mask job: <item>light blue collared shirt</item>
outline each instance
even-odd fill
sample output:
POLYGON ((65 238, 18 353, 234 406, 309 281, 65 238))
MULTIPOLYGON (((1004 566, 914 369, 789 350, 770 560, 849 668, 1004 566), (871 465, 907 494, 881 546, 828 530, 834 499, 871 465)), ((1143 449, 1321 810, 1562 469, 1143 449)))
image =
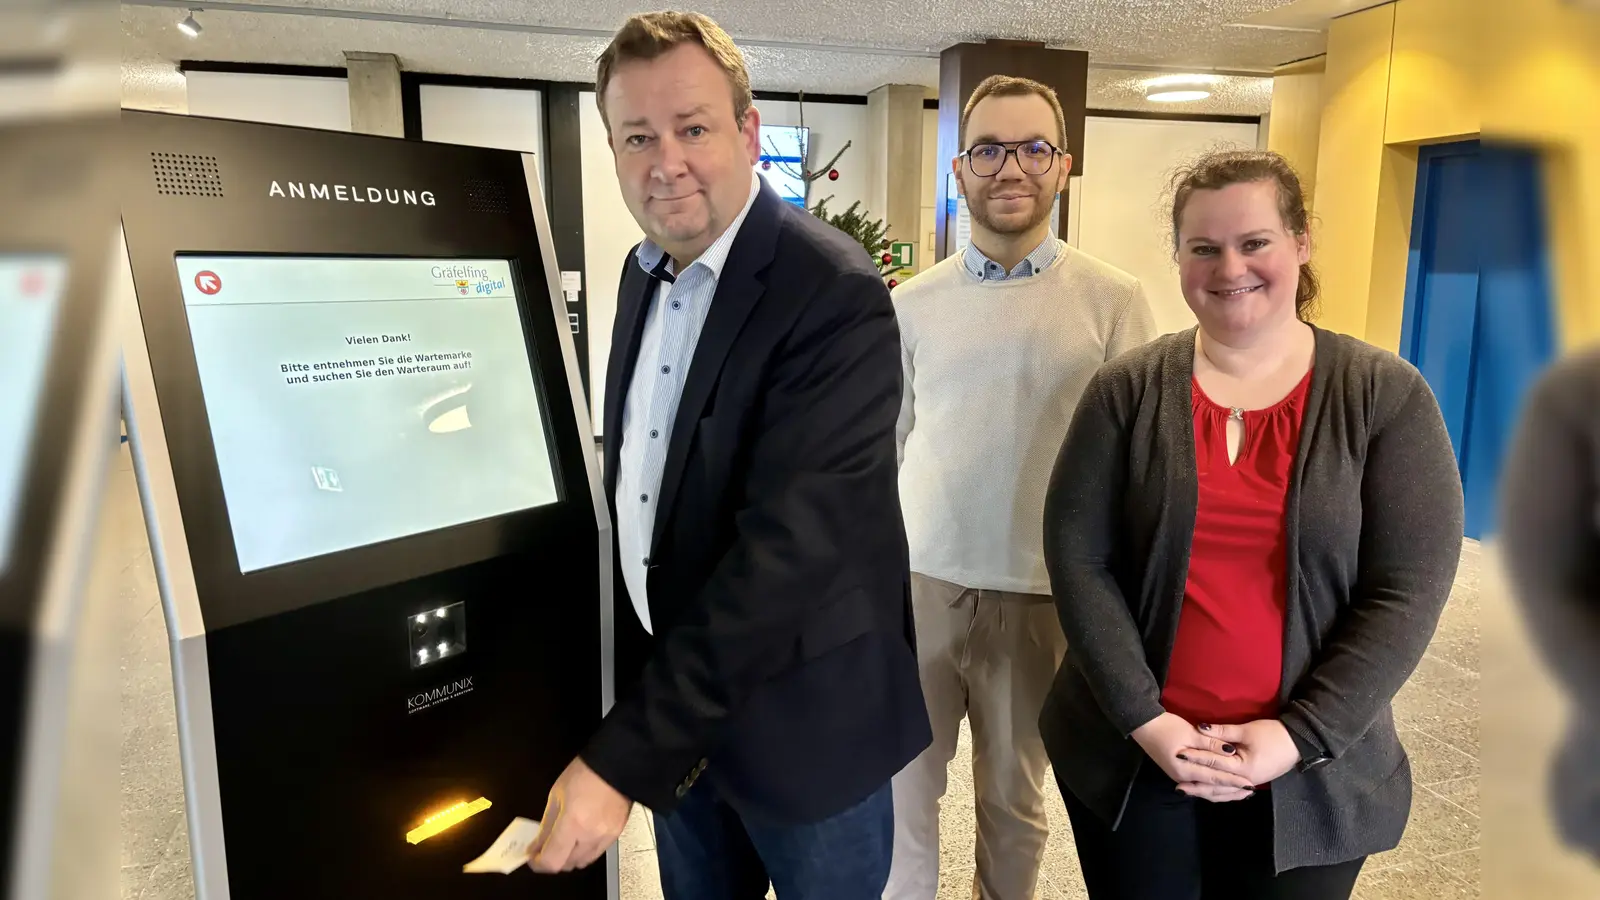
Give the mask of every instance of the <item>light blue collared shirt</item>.
POLYGON ((617 524, 621 568, 632 604, 646 632, 653 633, 646 589, 646 576, 667 449, 686 377, 731 247, 763 184, 752 169, 752 183, 746 205, 715 242, 680 274, 673 271, 675 264, 662 248, 646 238, 636 253, 638 264, 656 278, 632 378, 625 394, 616 496, 617 524))
POLYGON ((963 265, 967 272, 979 281, 1002 281, 1033 276, 1046 269, 1058 258, 1060 245, 1056 236, 1051 234, 1013 269, 1007 272, 1002 265, 990 259, 972 244, 968 244, 963 255, 963 265))

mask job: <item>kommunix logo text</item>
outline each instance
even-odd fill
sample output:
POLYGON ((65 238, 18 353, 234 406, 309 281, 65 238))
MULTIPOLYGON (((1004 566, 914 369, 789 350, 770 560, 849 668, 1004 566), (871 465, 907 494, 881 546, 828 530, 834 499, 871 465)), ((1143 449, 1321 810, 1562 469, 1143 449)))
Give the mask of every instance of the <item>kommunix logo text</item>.
POLYGON ((438 705, 473 691, 473 676, 467 677, 407 698, 407 713, 412 714, 438 705))
POLYGON ((269 188, 269 196, 287 199, 306 199, 344 202, 388 204, 393 205, 418 205, 432 207, 436 205, 435 195, 431 191, 423 190, 399 189, 324 183, 282 182, 273 180, 269 188))

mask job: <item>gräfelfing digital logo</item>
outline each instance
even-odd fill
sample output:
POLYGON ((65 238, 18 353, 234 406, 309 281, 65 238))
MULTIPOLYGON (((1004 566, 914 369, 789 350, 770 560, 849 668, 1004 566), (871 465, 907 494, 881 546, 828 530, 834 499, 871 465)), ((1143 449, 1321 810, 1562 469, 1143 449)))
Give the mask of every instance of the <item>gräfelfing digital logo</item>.
POLYGON ((299 182, 281 182, 274 180, 269 187, 269 197, 300 200, 304 199, 377 204, 436 206, 436 198, 432 191, 425 190, 382 188, 368 186, 362 187, 339 184, 334 185, 299 182))
POLYGON ((406 702, 407 714, 413 714, 436 706, 472 692, 474 688, 473 681, 475 676, 469 676, 409 697, 406 702))
POLYGON ((430 270, 436 286, 452 288, 464 296, 474 293, 487 296, 497 290, 503 290, 507 284, 503 278, 490 280, 488 271, 479 267, 463 264, 436 265, 430 270))

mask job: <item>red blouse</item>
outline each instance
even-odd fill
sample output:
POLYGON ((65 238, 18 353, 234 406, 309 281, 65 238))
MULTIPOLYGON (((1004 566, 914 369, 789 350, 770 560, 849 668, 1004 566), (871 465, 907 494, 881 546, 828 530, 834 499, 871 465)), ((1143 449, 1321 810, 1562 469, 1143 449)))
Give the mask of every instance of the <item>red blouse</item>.
POLYGON ((1244 433, 1236 462, 1229 463, 1227 447, 1227 424, 1231 411, 1206 397, 1197 379, 1191 383, 1198 484, 1198 506, 1184 600, 1162 700, 1163 708, 1195 724, 1237 724, 1278 716, 1287 592, 1286 498, 1310 381, 1310 372, 1289 395, 1270 408, 1242 412, 1244 433))

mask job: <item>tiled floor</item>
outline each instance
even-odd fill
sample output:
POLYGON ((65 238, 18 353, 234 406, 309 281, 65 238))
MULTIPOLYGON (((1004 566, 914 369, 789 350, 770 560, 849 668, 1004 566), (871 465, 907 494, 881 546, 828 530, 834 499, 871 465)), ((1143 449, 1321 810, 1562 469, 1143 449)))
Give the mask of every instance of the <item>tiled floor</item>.
MULTIPOLYGON (((1453 596, 1426 660, 1395 702, 1418 781, 1411 824, 1399 849, 1372 860, 1357 889, 1362 900, 1479 897, 1480 653, 1480 551, 1469 544, 1453 596)), ((172 900, 193 897, 166 634, 127 451, 111 484, 109 500, 120 514, 127 535, 119 550, 126 560, 119 597, 126 624, 122 648, 123 747, 122 752, 122 895, 125 900, 172 900)), ((967 898, 971 891, 973 812, 964 733, 963 747, 951 769, 950 792, 941 811, 945 846, 941 898, 967 898)), ((1521 743, 1517 770, 1531 787, 1512 796, 1534 818, 1542 756, 1559 727, 1560 708, 1510 703, 1506 727, 1515 729, 1521 743)), ((1550 850, 1511 850, 1505 856, 1524 869, 1511 875, 1514 885, 1527 886, 1535 868, 1542 897, 1600 896, 1592 887, 1576 887, 1588 871, 1581 863, 1550 850)), ((1065 815, 1057 796, 1050 805, 1052 832, 1038 895, 1046 900, 1085 897, 1065 815)), ((636 814, 620 845, 622 898, 644 900, 661 896, 648 817, 636 814)), ((1501 608, 1495 612, 1495 641, 1518 641, 1514 618, 1501 608)), ((1523 831, 1513 837, 1531 842, 1543 836, 1523 831)), ((1524 665, 1520 677, 1537 680, 1537 672, 1524 665)), ((1490 896, 1524 896, 1519 890, 1490 896)))

